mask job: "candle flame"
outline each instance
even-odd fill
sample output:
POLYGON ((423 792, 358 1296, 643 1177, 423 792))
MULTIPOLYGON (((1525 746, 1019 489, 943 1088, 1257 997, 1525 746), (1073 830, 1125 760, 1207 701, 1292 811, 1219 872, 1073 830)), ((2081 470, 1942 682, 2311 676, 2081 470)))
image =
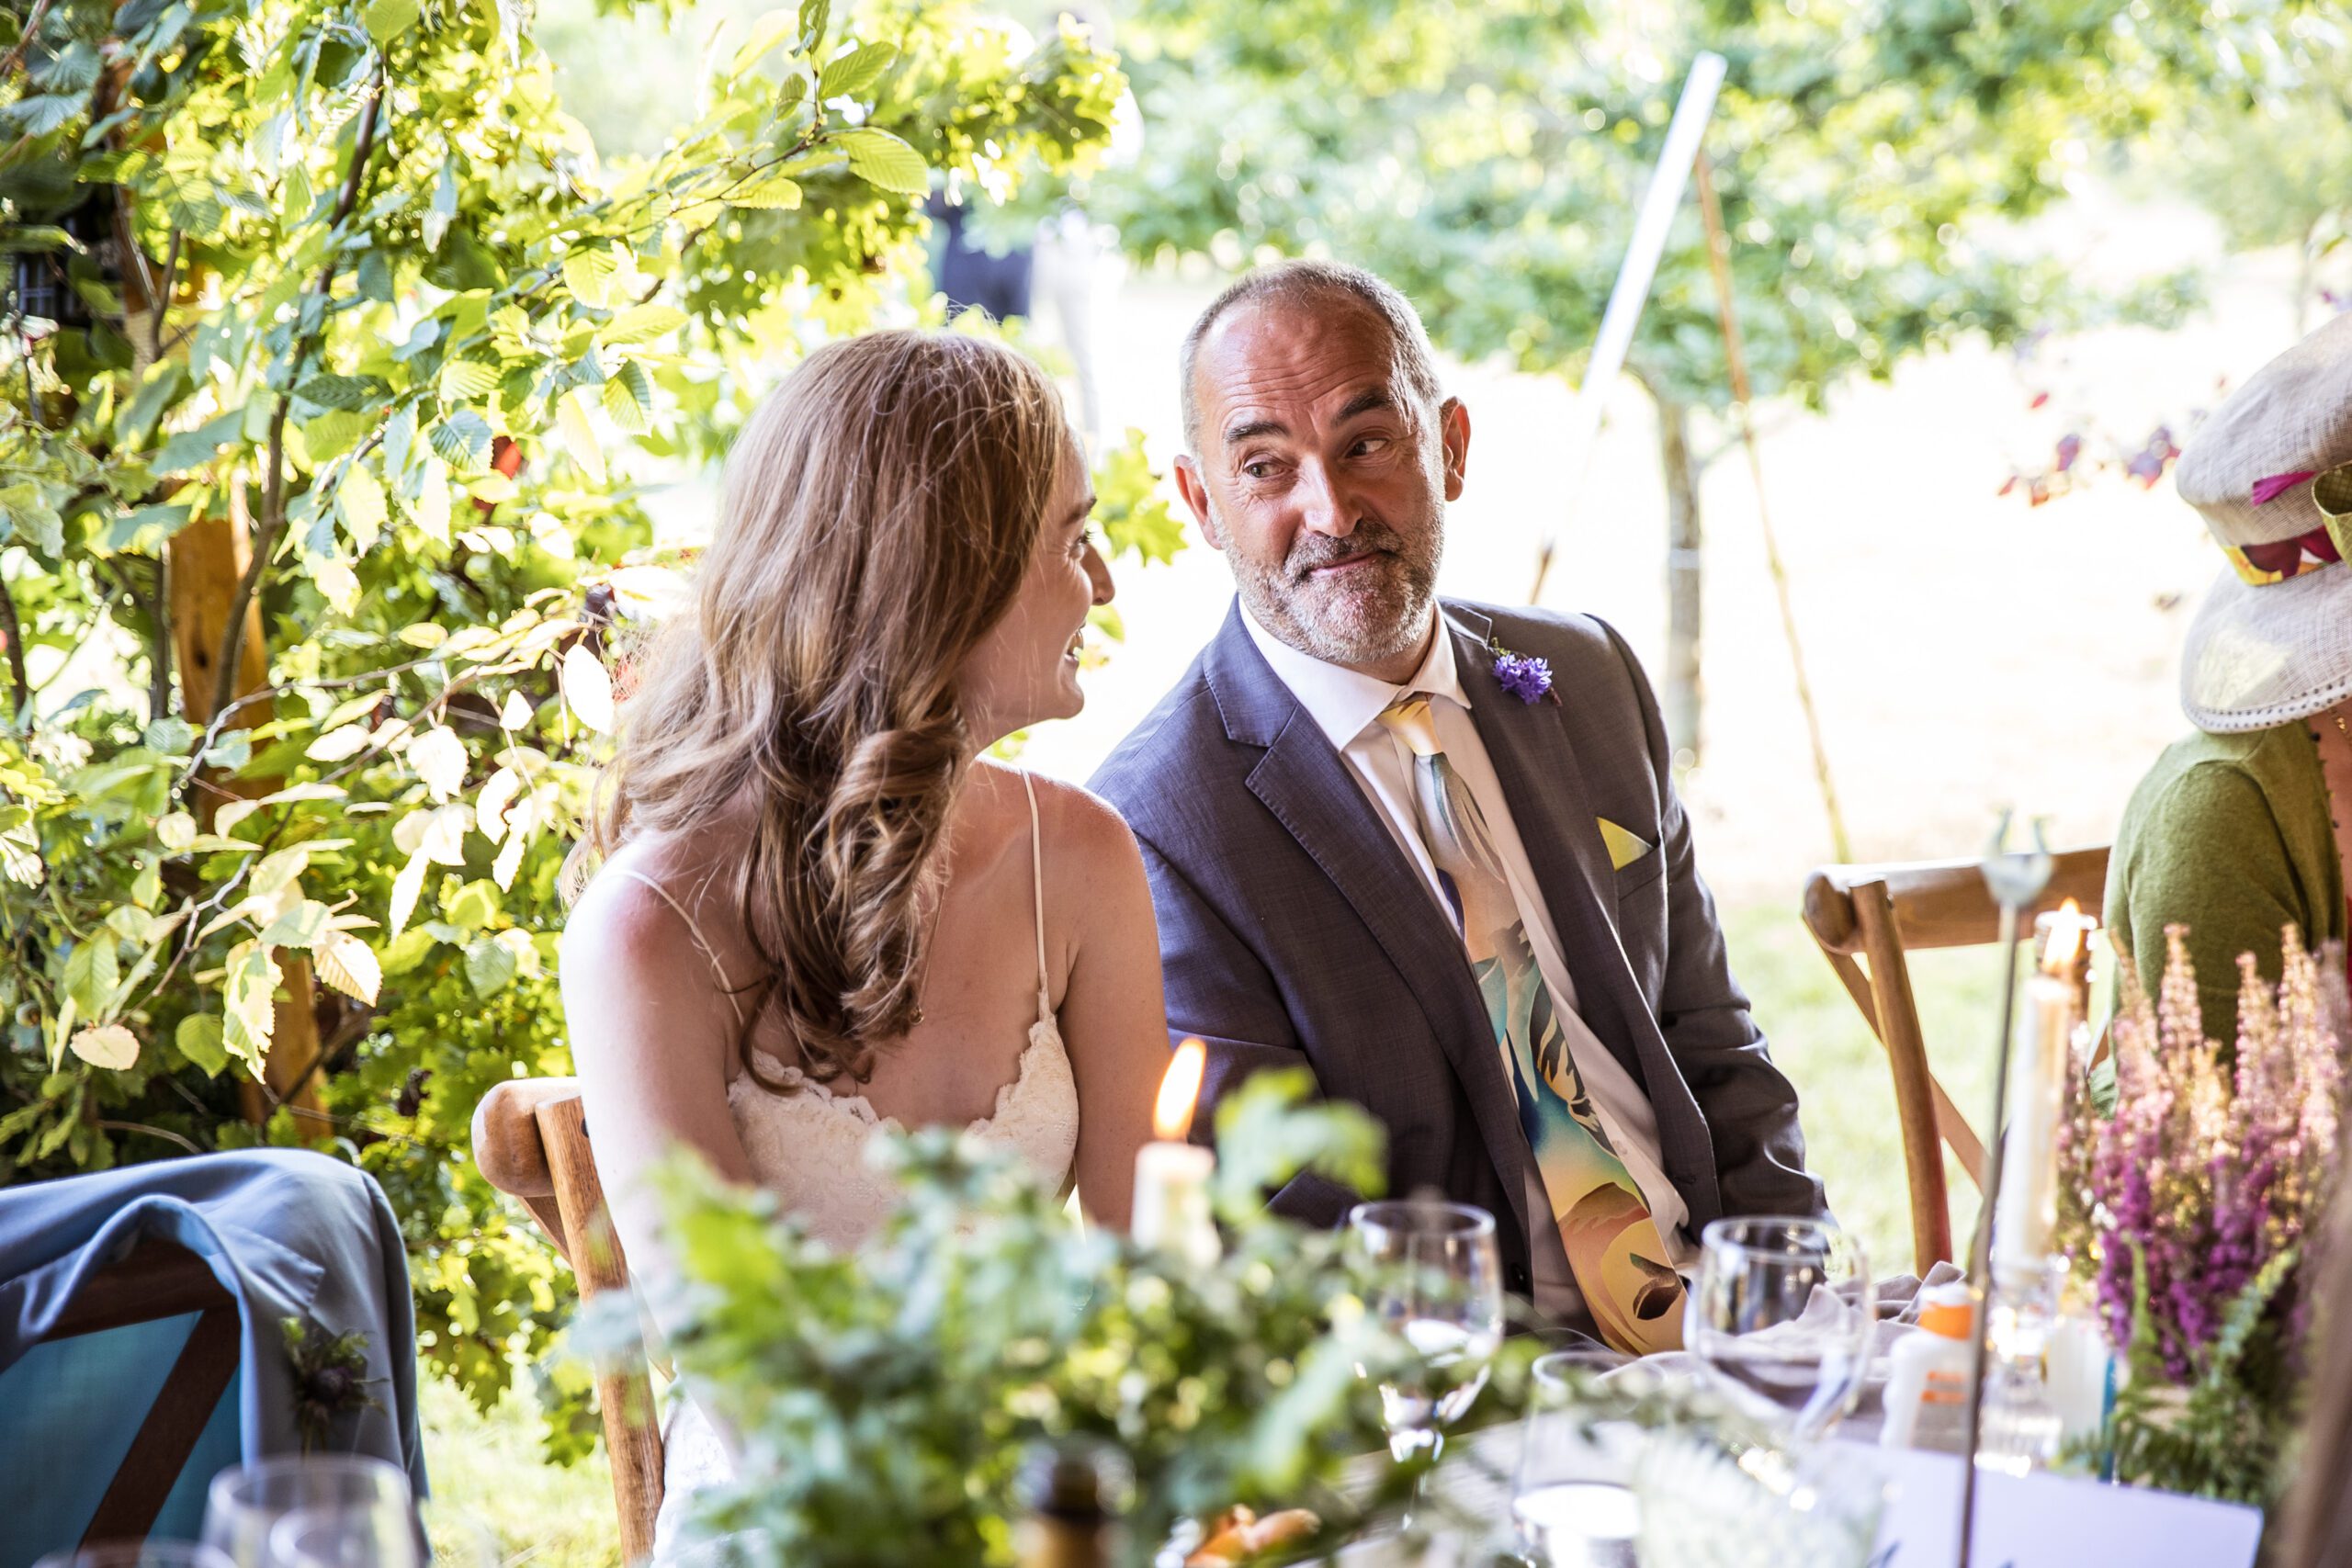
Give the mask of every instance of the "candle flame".
POLYGON ((1159 1090, 1153 1119, 1155 1137, 1164 1141, 1182 1141, 1187 1137, 1204 1072, 1205 1048, 1198 1039, 1186 1038, 1176 1050, 1159 1090))
POLYGON ((2048 945, 2044 953, 2043 968, 2048 973, 2063 973, 2071 968, 2081 948, 2089 922, 2081 916, 2078 903, 2071 897, 2063 902, 2052 923, 2048 945))

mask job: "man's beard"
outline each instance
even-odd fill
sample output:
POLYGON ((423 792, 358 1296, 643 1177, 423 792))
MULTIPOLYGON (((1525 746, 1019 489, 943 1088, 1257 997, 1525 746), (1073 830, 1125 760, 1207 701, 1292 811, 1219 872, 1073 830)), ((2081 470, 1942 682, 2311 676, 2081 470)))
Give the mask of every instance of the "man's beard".
POLYGON ((1326 662, 1350 666, 1381 663, 1413 648, 1426 633, 1442 536, 1442 510, 1433 510, 1430 527, 1418 547, 1386 525, 1365 519, 1345 538, 1302 531, 1283 563, 1271 570, 1245 558, 1230 543, 1226 552, 1244 604, 1260 626, 1289 646, 1326 662), (1334 581, 1316 578, 1317 570, 1369 555, 1379 558, 1334 581))

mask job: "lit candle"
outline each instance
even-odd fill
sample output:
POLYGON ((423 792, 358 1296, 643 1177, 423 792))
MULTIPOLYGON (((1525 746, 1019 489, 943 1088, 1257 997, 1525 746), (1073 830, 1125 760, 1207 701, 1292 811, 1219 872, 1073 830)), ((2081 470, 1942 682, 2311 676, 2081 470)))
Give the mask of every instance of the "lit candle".
POLYGON ((1996 1216, 1995 1273, 1996 1281, 2012 1290, 2036 1290, 2046 1280, 2056 1218, 2058 1124, 2080 1016, 2075 968, 2086 933, 2094 925, 2071 899, 2036 922, 2047 938, 2037 971, 2027 983, 2027 1010, 2012 1056, 2008 1094, 2009 1119, 1996 1216))
POLYGON ((1189 1038, 1178 1048, 1163 1078, 1153 1114, 1155 1140, 1137 1149, 1130 1232, 1139 1245, 1162 1249, 1201 1268, 1215 1263, 1222 1251, 1211 1215, 1208 1189, 1216 1166, 1213 1151, 1185 1142, 1204 1077, 1205 1051, 1200 1041, 1189 1038))

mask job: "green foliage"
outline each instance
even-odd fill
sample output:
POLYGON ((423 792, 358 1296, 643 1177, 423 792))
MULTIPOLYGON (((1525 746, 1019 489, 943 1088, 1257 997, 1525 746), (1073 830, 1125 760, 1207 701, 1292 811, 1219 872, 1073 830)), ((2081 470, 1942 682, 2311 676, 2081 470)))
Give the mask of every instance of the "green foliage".
MULTIPOLYGON (((495 1081, 569 1070, 556 988, 559 864, 628 671, 626 626, 675 593, 674 561, 651 548, 643 486, 720 454, 751 404, 802 346, 911 305, 932 179, 1000 186, 1081 171, 1103 141, 1122 78, 1072 28, 1017 51, 963 5, 812 1, 762 15, 713 50, 704 90, 652 155, 605 160, 564 109, 523 6, 445 0, 0 0, 0 245, 87 307, 88 325, 15 316, 0 344, 0 631, 9 663, 0 681, 0 1181, 266 1140, 336 1147, 384 1182, 410 1243, 423 1351, 488 1407, 566 1316, 569 1276, 465 1157, 470 1110, 495 1081), (281 1108, 256 1128, 239 1108, 304 996, 312 982, 326 1126, 281 1108), (174 580, 225 555, 220 529, 242 536, 254 566, 194 626, 174 580), (257 641, 266 676, 248 691, 240 660, 257 641)), ((574 1453, 586 1442, 571 1378, 552 1440, 574 1453)))
MULTIPOLYGON (((2161 280, 2125 299, 2101 299, 2071 286, 2062 263, 2018 251, 2013 226, 2061 195, 2089 139, 2126 133, 2149 122, 2188 74, 2226 75, 2180 10, 2112 1, 1988 10, 1950 0, 1759 6, 1731 0, 1639 11, 1539 0, 1484 6, 1340 0, 1268 10, 1227 0, 1146 0, 1123 40, 1148 131, 1140 163, 1094 182, 1129 249, 1145 257, 1203 253, 1229 266, 1261 255, 1323 250, 1374 268, 1415 299, 1438 344, 1468 360, 1498 356, 1523 370, 1580 374, 1690 57, 1702 46, 1725 54, 1730 73, 1705 144, 1723 209, 1749 370, 1758 394, 1819 403, 1843 377, 1886 377, 1902 357, 1974 333, 2000 342, 2115 316, 2168 319, 2183 302, 2180 280, 2161 280)), ((1627 365, 1660 398, 1723 409, 1732 395, 1696 200, 1678 217, 1627 365)), ((2233 21, 2213 38, 2255 36, 2233 21)))
MULTIPOLYGON (((934 1129, 888 1145, 906 1193, 876 1236, 853 1254, 825 1247, 768 1194, 726 1190, 692 1168, 672 1173, 672 1217, 682 1278, 663 1316, 685 1385, 739 1437, 745 1458, 734 1484, 697 1497, 696 1527, 711 1532, 766 1530, 775 1561, 810 1565, 1009 1563, 1015 1471, 1030 1441, 1080 1433, 1109 1439, 1127 1453, 1138 1481, 1129 1545, 1144 1562, 1177 1517, 1209 1515, 1231 1503, 1311 1506, 1336 1528, 1357 1513, 1332 1487, 1342 1464, 1383 1443, 1376 1403, 1356 1372, 1396 1350, 1373 1337, 1362 1307, 1371 1278, 1337 1233, 1306 1229, 1269 1215, 1256 1201, 1229 1209, 1227 1254, 1211 1269, 1176 1265, 1112 1232, 1080 1228, 1017 1156, 934 1129)), ((1295 1156, 1324 1148, 1378 1149, 1378 1130, 1351 1106, 1296 1107, 1299 1085, 1259 1078, 1236 1097, 1225 1123, 1226 1157, 1257 1159, 1240 1139, 1267 1134, 1295 1156)), ((1338 1179, 1363 1175, 1348 1161, 1327 1168, 1338 1179)))
POLYGON ((2229 1304, 2222 1329, 2194 1379, 2185 1386, 2169 1380, 2157 1340, 2143 1253, 2135 1246, 2132 1336, 2124 1356, 2128 1377, 2120 1383, 2103 1434, 2118 1478, 2134 1484, 2261 1506, 2273 1505, 2290 1478, 2280 1463, 2298 1424, 2300 1409, 2290 1369, 2281 1365, 2283 1337, 2271 1331, 2275 1302, 2294 1273, 2301 1249, 2290 1247, 2272 1257, 2229 1304))

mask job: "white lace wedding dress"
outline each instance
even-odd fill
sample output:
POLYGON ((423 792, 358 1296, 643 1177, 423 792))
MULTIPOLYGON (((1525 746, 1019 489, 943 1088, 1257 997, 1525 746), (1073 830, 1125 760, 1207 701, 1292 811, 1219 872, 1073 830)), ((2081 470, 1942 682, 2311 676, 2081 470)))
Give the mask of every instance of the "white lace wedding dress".
MULTIPOLYGON (((896 1118, 878 1118, 865 1096, 842 1096, 789 1067, 784 1072, 795 1093, 773 1094, 741 1073, 728 1087, 728 1104, 757 1181, 778 1193, 817 1236, 838 1247, 855 1247, 893 1207, 896 1189, 865 1157, 866 1145, 880 1129, 899 1127, 896 1118)), ((991 1115, 970 1124, 969 1133, 1016 1150, 1050 1183, 1067 1186, 1076 1147, 1079 1111, 1074 1077, 1051 1006, 1043 933, 1042 859, 1034 784, 1024 773, 1031 820, 1038 1010, 1013 1079, 1000 1089, 991 1115)), ((695 1488, 732 1478, 731 1461, 715 1429, 691 1400, 680 1399, 664 1432, 664 1495, 656 1527, 656 1560, 670 1554, 695 1488)), ((659 886, 640 877, 661 896, 679 908, 659 886)))

